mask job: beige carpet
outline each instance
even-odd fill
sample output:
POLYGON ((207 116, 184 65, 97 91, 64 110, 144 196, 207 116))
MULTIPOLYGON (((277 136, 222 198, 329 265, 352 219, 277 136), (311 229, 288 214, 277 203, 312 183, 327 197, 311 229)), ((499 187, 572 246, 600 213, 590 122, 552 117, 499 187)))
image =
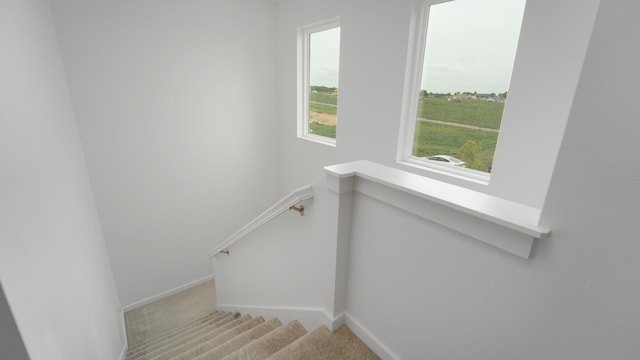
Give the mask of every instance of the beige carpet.
POLYGON ((215 282, 210 280, 142 306, 125 312, 125 319, 127 339, 129 346, 138 344, 174 328, 185 325, 216 310, 216 297, 215 282))
POLYGON ((255 318, 246 315, 218 312, 215 312, 155 335, 131 347, 127 353, 127 360, 219 360, 249 360, 268 359, 272 360, 307 359, 364 359, 379 359, 372 351, 345 326, 341 327, 333 332, 323 326, 308 333, 298 320, 283 324, 277 318, 266 321, 261 317, 255 318))

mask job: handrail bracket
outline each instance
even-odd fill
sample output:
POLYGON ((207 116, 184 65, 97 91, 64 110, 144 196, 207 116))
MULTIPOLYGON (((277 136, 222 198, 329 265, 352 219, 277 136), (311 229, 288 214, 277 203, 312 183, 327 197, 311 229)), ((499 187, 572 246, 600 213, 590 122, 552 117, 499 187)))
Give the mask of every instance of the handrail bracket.
POLYGON ((291 192, 240 229, 210 251, 207 256, 213 257, 223 253, 228 255, 228 249, 236 242, 245 237, 265 224, 289 209, 299 212, 301 216, 304 214, 304 208, 301 204, 302 201, 313 198, 313 190, 311 185, 307 185, 291 192))
POLYGON ((291 210, 299 212, 301 216, 304 216, 304 205, 294 206, 296 205, 289 207, 290 212, 291 210))

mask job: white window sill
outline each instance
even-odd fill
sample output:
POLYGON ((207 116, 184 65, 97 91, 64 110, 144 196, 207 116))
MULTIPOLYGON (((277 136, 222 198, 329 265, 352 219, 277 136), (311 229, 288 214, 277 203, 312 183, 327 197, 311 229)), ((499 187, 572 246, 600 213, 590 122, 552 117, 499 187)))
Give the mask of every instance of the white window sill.
POLYGON ((465 168, 458 168, 451 166, 439 165, 424 159, 410 156, 405 159, 398 161, 399 164, 423 171, 427 172, 431 172, 483 185, 489 185, 490 175, 491 174, 465 168))
POLYGON ((357 191, 373 197, 415 214, 433 221, 522 257, 529 258, 534 238, 547 238, 551 230, 538 225, 541 211, 535 208, 479 192, 368 161, 357 161, 325 167, 329 177, 329 188, 336 192, 357 191), (398 192, 410 195, 399 196, 398 192))
POLYGON ((334 147, 336 147, 336 139, 311 134, 307 134, 305 135, 299 135, 298 138, 309 141, 329 146, 334 147))

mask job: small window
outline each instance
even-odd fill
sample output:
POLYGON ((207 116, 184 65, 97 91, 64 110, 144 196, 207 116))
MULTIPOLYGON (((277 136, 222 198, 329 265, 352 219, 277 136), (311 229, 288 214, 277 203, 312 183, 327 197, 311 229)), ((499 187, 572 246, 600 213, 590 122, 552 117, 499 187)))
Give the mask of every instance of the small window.
POLYGON ((299 40, 298 45, 299 51, 298 74, 299 78, 298 111, 298 136, 303 138, 322 143, 335 146, 337 129, 339 68, 340 36, 339 18, 335 18, 303 27, 299 31, 299 40))
POLYGON ((526 0, 456 0, 436 3, 428 0, 423 3, 423 10, 413 55, 413 74, 408 77, 410 91, 405 94, 404 130, 400 141, 399 160, 408 163, 468 177, 473 179, 488 181, 491 170, 509 87, 526 0))

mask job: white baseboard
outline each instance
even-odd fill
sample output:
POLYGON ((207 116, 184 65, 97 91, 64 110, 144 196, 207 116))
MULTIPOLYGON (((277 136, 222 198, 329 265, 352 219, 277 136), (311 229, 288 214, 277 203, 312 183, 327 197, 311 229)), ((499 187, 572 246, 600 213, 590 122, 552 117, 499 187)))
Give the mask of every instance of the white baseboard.
POLYGON ((206 282, 211 280, 215 278, 215 275, 212 274, 188 283, 182 285, 147 298, 130 304, 123 307, 123 313, 140 307, 168 296, 175 294, 192 287, 206 282))
POLYGON ((128 349, 126 344, 125 344, 118 359, 121 360, 126 360, 127 350, 128 349))
POLYGON ((361 323, 348 313, 344 314, 345 319, 345 323, 350 330, 357 336, 372 350, 383 360, 400 360, 400 357, 395 354, 384 344, 368 329, 361 323))
POLYGON ((127 351, 128 349, 128 339, 127 335, 126 324, 124 314, 124 310, 121 310, 121 319, 123 339, 124 340, 123 349, 121 353, 120 360, 125 360, 127 351))
POLYGON ((344 312, 342 313, 333 319, 330 329, 333 331, 340 327, 341 326, 346 324, 346 315, 344 312))
POLYGON ((311 331, 320 326, 324 325, 331 329, 333 328, 333 324, 336 320, 331 318, 325 310, 320 308, 307 308, 285 307, 253 306, 239 305, 217 304, 217 311, 238 312, 243 314, 248 314, 254 317, 261 316, 267 320, 271 318, 277 317, 284 323, 293 320, 298 320, 304 326, 307 331, 311 331))

